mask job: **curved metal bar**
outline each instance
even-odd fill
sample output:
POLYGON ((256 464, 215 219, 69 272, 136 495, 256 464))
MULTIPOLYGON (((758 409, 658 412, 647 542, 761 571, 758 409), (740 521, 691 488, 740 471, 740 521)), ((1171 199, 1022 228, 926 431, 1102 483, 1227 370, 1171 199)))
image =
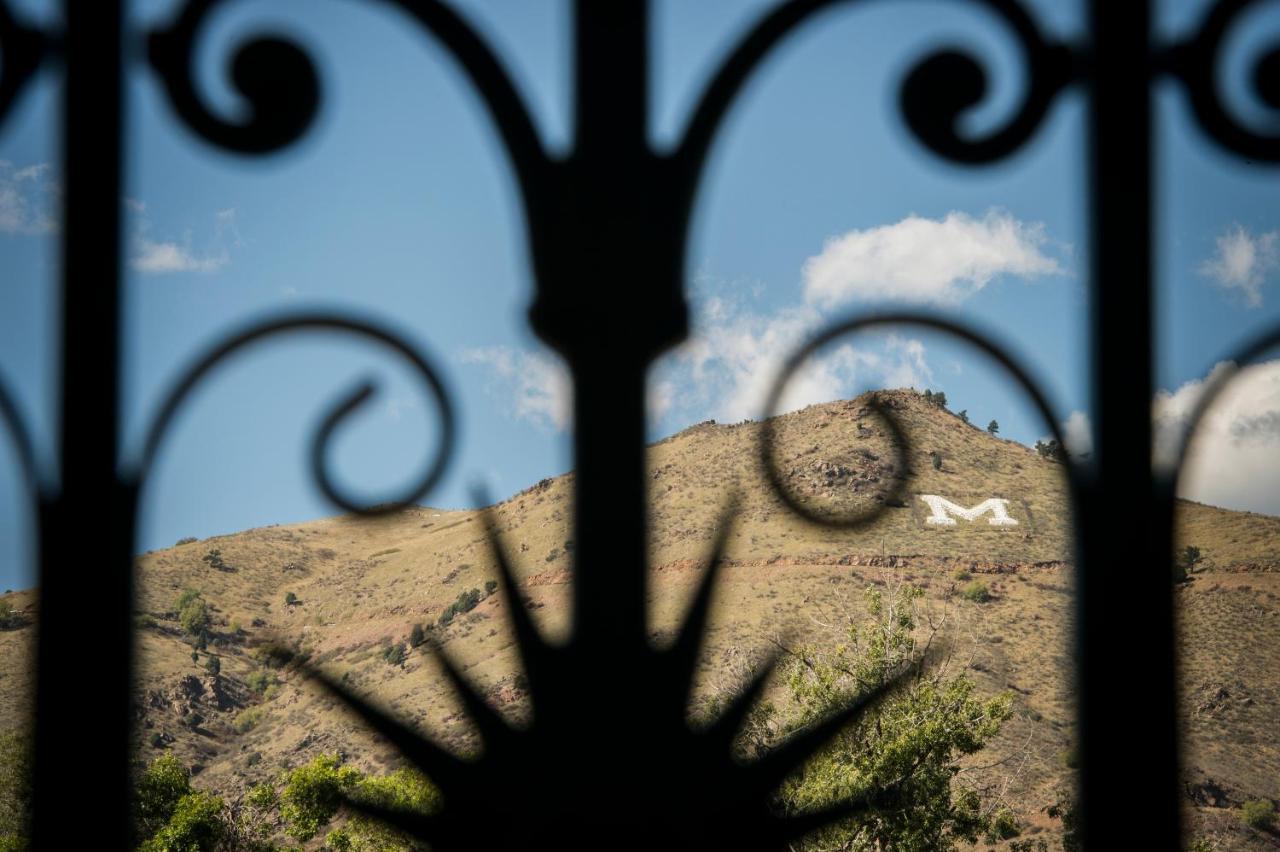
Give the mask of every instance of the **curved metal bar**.
MULTIPOLYGON (((1193 37, 1167 49, 1161 57, 1159 66, 1184 84, 1198 124, 1209 137, 1226 149, 1248 158, 1270 162, 1280 162, 1280 133, 1259 133, 1243 124, 1226 109, 1216 82, 1218 69, 1227 33, 1237 19, 1265 0, 1219 0, 1209 10, 1193 37)), ((1269 107, 1280 111, 1280 44, 1276 44, 1261 56, 1253 68, 1252 80, 1254 91, 1269 107)))
POLYGON ((24 488, 29 494, 36 495, 40 490, 34 445, 19 407, 3 382, 0 380, 0 420, 7 428, 17 457, 24 488))
POLYGON ((1266 351, 1280 347, 1280 328, 1273 329, 1257 337, 1226 360, 1235 365, 1235 369, 1220 375, 1205 388, 1195 406, 1184 430, 1177 454, 1176 463, 1170 474, 1169 482, 1170 496, 1176 496, 1178 484, 1182 475, 1198 428, 1203 418, 1223 391, 1238 377, 1243 368, 1257 361, 1266 351))
MULTIPOLYGON (((984 163, 999 159, 1021 145, 1037 128, 1055 94, 1078 75, 1075 51, 1067 45, 1046 43, 1024 8, 1015 0, 972 0, 1006 20, 1021 45, 1028 64, 1029 89, 1022 105, 1007 123, 983 139, 966 139, 955 131, 956 120, 962 112, 980 101, 986 92, 986 77, 977 60, 955 48, 941 50, 919 63, 905 78, 900 98, 910 127, 928 147, 943 156, 959 162, 984 163)), ((744 84, 771 51, 803 23, 841 3, 850 3, 856 0, 795 0, 781 4, 759 21, 724 62, 703 91, 676 154, 690 174, 699 174, 716 133, 744 84)))
MULTIPOLYGON (((910 448, 906 434, 886 407, 873 403, 876 412, 889 426, 897 447, 902 475, 890 496, 879 506, 849 518, 833 518, 813 511, 795 499, 786 488, 773 451, 775 432, 773 417, 786 385, 794 373, 820 349, 838 338, 871 328, 898 325, 914 325, 942 332, 958 338, 982 351, 1003 367, 1029 397, 1056 440, 1062 445, 1064 437, 1056 417, 1046 398, 1030 375, 1013 357, 982 334, 968 327, 924 313, 893 312, 850 318, 832 325, 812 338, 786 361, 767 397, 761 433, 761 454, 766 477, 775 493, 797 515, 816 525, 849 529, 861 527, 871 523, 905 494, 909 465, 905 463, 910 448)), ((1065 465, 1072 506, 1079 506, 1079 473, 1074 465, 1065 465)))
MULTIPOLYGON (((313 60, 294 43, 279 37, 260 37, 238 46, 232 65, 233 82, 254 107, 248 122, 237 124, 215 116, 195 89, 194 42, 202 22, 223 0, 190 0, 170 26, 149 34, 149 60, 164 82, 176 111, 190 127, 207 140, 229 150, 249 154, 272 152, 296 140, 309 127, 319 104, 319 82, 313 60)), ((373 0, 401 10, 421 24, 447 50, 474 84, 501 134, 526 194, 541 176, 548 159, 529 112, 496 56, 460 15, 436 0, 373 0)))
POLYGON ((238 124, 213 114, 195 87, 196 35, 203 21, 222 0, 190 0, 169 27, 151 32, 148 38, 148 60, 165 85, 169 98, 181 118, 198 134, 224 149, 247 154, 260 154, 280 149, 299 138, 315 118, 319 100, 319 80, 313 61, 298 45, 281 37, 256 37, 238 45, 231 63, 232 81, 252 106, 248 119, 238 124))
POLYGON ((308 314, 270 320, 236 333, 215 346, 186 370, 166 396, 147 435, 134 477, 141 487, 145 484, 161 444, 176 413, 202 379, 231 355, 248 346, 281 333, 301 331, 337 331, 368 339, 390 348, 412 365, 436 401, 440 420, 440 443, 434 458, 421 478, 401 495, 372 506, 360 505, 337 486, 325 467, 326 448, 333 434, 342 421, 367 401, 376 389, 372 382, 363 383, 332 407, 314 434, 310 454, 313 473, 321 490, 328 499, 344 510, 355 514, 371 516, 394 512, 414 503, 434 487, 442 476, 451 457, 455 438, 455 421, 449 398, 439 377, 423 356, 400 338, 370 323, 327 314, 308 314))
POLYGON ((529 111, 511 79, 494 53, 460 14, 438 0, 371 0, 400 9, 415 20, 448 51, 474 85, 505 143, 505 147, 520 178, 518 182, 527 199, 542 184, 550 161, 529 111))
POLYGON ((40 31, 27 26, 16 19, 5 2, 0 2, 0 122, 5 118, 21 90, 32 77, 43 60, 48 46, 46 36, 40 31))

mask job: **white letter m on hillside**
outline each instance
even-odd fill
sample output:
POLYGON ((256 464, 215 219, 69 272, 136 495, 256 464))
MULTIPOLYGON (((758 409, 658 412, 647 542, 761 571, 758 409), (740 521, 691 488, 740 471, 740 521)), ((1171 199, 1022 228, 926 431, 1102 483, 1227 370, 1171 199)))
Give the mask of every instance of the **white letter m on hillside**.
POLYGON ((921 495, 921 499, 931 508, 931 514, 926 520, 926 524, 944 526, 955 526, 957 522, 954 516, 963 518, 968 521, 974 521, 983 515, 990 513, 989 526, 1017 526, 1018 521, 1010 517, 1007 511, 1007 500, 1000 498, 990 498, 971 508, 964 508, 942 497, 934 495, 921 495))

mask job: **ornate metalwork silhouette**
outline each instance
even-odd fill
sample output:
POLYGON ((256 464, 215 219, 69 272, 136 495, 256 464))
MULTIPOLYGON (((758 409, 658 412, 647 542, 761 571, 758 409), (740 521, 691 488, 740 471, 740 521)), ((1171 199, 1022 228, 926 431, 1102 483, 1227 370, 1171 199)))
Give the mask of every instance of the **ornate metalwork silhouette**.
MULTIPOLYGON (((534 693, 535 722, 526 732, 508 729, 440 656, 485 739, 486 753, 476 764, 462 763, 352 695, 341 695, 441 783, 446 809, 427 823, 405 814, 384 814, 448 848, 467 845, 467 820, 513 818, 506 840, 583 849, 605 829, 611 846, 774 848, 838 812, 784 822, 767 813, 767 790, 861 704, 784 748, 763 765, 742 768, 729 761, 728 742, 752 690, 707 732, 690 732, 682 715, 715 575, 714 562, 676 644, 667 652, 649 646, 645 615, 644 377, 649 363, 688 331, 683 285, 688 226, 703 167, 720 126, 747 80, 794 30, 849 0, 785 0, 760 19, 710 79, 676 148, 661 154, 647 144, 647 0, 574 0, 576 83, 575 138, 565 158, 551 158, 501 62, 460 14, 439 0, 368 0, 400 10, 454 57, 488 109, 518 177, 537 289, 529 318, 538 335, 567 359, 575 385, 575 537, 574 638, 565 648, 548 648, 525 617, 495 534, 508 600, 534 693), (604 770, 613 787, 572 776, 597 766, 622 730, 631 740, 604 770), (590 670, 604 714, 574 704, 575 678, 590 670), (633 261, 607 282, 596 277, 601 259, 623 254, 633 261), (540 816, 514 802, 536 796, 540 816), (660 801, 644 784, 665 784, 660 801)), ((907 125, 932 152, 961 165, 999 162, 1031 139, 1060 91, 1079 84, 1088 94, 1096 464, 1072 470, 1081 575, 1079 655, 1084 827, 1087 842, 1152 846, 1172 849, 1179 839, 1172 602, 1166 568, 1171 558, 1175 478, 1151 469, 1151 89, 1157 76, 1181 81, 1202 129, 1217 143, 1247 158, 1280 162, 1280 138, 1251 129, 1225 107, 1217 80, 1225 36, 1255 0, 1218 0, 1187 41, 1162 46, 1151 43, 1151 3, 1088 1, 1088 43, 1048 42, 1016 0, 971 0, 996 15, 1020 46, 1029 86, 1006 123, 979 139, 960 133, 956 119, 987 93, 982 63, 961 49, 939 49, 905 75, 899 100, 907 125), (1125 739, 1124 759, 1157 783, 1130 787, 1130 773, 1113 771, 1112 741, 1125 739), (1115 694, 1129 695, 1125 716, 1111 716, 1115 694)), ((443 440, 432 469, 387 508, 415 500, 429 489, 448 459, 453 425, 441 380, 414 348, 372 325, 338 317, 290 317, 234 333, 186 374, 162 408, 137 468, 118 462, 120 303, 119 209, 125 61, 124 0, 66 0, 61 31, 45 33, 24 24, 0 1, 0 118, 39 68, 56 58, 64 68, 64 185, 61 424, 56 486, 42 482, 20 413, 0 386, 0 406, 38 510, 41 599, 37 692, 35 837, 39 849, 116 848, 127 842, 133 528, 145 473, 176 408, 205 373, 247 344, 279 331, 321 329, 370 336, 410 360, 439 406, 443 440), (56 666, 87 631, 98 647, 92 693, 100 707, 100 728, 85 736, 56 666), (95 819, 67 820, 57 809, 66 739, 93 773, 95 819), (93 565, 83 563, 75 545, 86 536, 104 542, 93 565)), ((287 39, 267 35, 242 44, 232 57, 232 80, 251 106, 248 120, 235 124, 210 110, 194 85, 194 45, 202 25, 221 0, 187 0, 171 24, 148 35, 146 55, 183 123, 213 145, 253 156, 280 149, 306 132, 320 100, 318 77, 308 55, 287 39)), ((924 323, 967 339, 1008 368, 1053 429, 1058 421, 1029 376, 984 336, 915 313, 851 321, 820 336, 794 362, 832 335, 880 321, 924 323)), ((361 387, 331 410, 316 432, 312 463, 321 491, 342 508, 366 513, 324 474, 326 438, 370 393, 361 387)), ((1254 90, 1269 107, 1280 108, 1280 48, 1273 48, 1254 66, 1254 90)), ((1277 340, 1272 334, 1241 352, 1252 359, 1277 340)))

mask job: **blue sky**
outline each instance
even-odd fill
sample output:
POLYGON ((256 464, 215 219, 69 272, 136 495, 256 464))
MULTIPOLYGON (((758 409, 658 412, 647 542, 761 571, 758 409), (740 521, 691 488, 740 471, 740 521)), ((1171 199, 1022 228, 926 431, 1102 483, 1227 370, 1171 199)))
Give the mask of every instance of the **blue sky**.
MULTIPOLYGON (((459 413, 460 443, 448 476, 426 502, 461 507, 477 479, 501 496, 568 468, 567 385, 553 357, 532 338, 523 319, 532 289, 512 174, 472 92, 438 47, 376 2, 275 1, 232 4, 215 18, 201 46, 203 83, 221 109, 237 108, 220 63, 238 36, 277 26, 296 34, 320 64, 323 111, 307 138, 284 154, 250 161, 211 150, 177 123, 153 77, 139 65, 131 75, 127 215, 126 458, 135 454, 163 391, 192 359, 236 325, 266 315, 317 309, 351 311, 401 331, 439 364, 459 413)), ((968 44, 989 61, 995 92, 971 117, 974 129, 994 125, 1017 100, 1022 81, 1016 48, 994 20, 961 3, 919 2, 838 9, 780 49, 739 101, 713 153, 696 212, 687 278, 696 337, 657 366, 652 383, 655 439, 701 420, 758 417, 761 393, 778 361, 817 329, 855 310, 910 303, 994 331, 1037 374, 1076 441, 1087 442, 1086 341, 1088 256, 1081 97, 1061 97, 1032 144, 999 166, 967 171, 935 160, 909 137, 894 105, 898 83, 913 61, 938 42, 968 44)), ((225 365, 184 410, 165 444, 146 499, 141 547, 332 514, 305 473, 308 438, 321 410, 356 381, 374 375, 380 394, 335 444, 335 467, 350 486, 375 497, 411 480, 435 446, 433 411, 408 372, 384 351, 329 337, 308 335, 263 346, 225 365)), ((1280 217, 1275 170, 1239 163, 1210 145, 1191 121, 1182 93, 1169 85, 1158 94, 1159 415, 1167 423, 1186 413, 1202 380, 1237 343, 1280 319, 1280 217)), ((52 477, 57 229, 56 75, 46 73, 16 106, 0 138, 0 375, 15 391, 36 436, 46 477, 52 477)), ((905 328, 843 342, 804 375, 787 400, 795 406, 885 384, 940 388, 976 421, 998 418, 1004 436, 1031 443, 1049 431, 983 360, 942 339, 905 328)), ((1279 514, 1280 364, 1249 370, 1206 431, 1200 465, 1216 476, 1192 476, 1188 497, 1279 514)), ((769 0, 667 0, 655 3, 652 136, 659 147, 677 139, 702 82, 769 0)), ((458 0, 508 64, 550 148, 563 149, 569 138, 568 3, 561 0, 458 0)), ((0 588, 29 586, 28 539, 8 444, 0 446, 0 588)), ((1280 22, 1275 15, 1249 19, 1233 41, 1227 71, 1241 79, 1250 53, 1280 22)), ((1077 33, 1081 12, 1074 4, 1040 2, 1033 13, 1052 34, 1077 33)), ((1203 3, 1183 2, 1162 9, 1161 28, 1177 33, 1194 21, 1203 3)), ((169 15, 172 2, 137 2, 139 23, 169 15)), ((1230 83, 1229 94, 1254 121, 1271 120, 1230 83)))

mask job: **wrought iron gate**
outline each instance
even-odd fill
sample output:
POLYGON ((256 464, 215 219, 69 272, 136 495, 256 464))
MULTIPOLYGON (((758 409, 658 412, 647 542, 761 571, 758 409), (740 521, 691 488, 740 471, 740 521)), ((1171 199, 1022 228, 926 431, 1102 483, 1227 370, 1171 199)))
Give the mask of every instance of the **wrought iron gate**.
MULTIPOLYGON (((647 142, 647 0, 574 0, 575 136, 566 157, 549 155, 501 62, 461 15, 439 0, 366 0, 401 10, 451 55, 484 101, 518 178, 537 290, 529 320, 539 336, 567 359, 575 385, 575 634, 570 646, 553 649, 541 643, 517 605, 513 611, 540 724, 526 734, 506 729, 479 699, 467 701, 488 745, 484 761, 465 765, 366 706, 365 717, 427 768, 447 791, 443 815, 415 826, 444 847, 467 845, 461 828, 523 785, 560 787, 568 803, 557 820, 541 822, 512 801, 503 811, 550 847, 589 848, 592 829, 609 826, 618 846, 774 848, 815 821, 782 823, 766 811, 768 787, 816 746, 818 735, 795 742, 764 766, 740 767, 729 760, 726 723, 699 734, 685 728, 683 709, 711 580, 672 652, 654 651, 646 641, 645 374, 652 359, 687 333, 684 273, 689 218, 709 148, 743 84, 792 33, 847 0, 785 0, 755 24, 706 85, 677 147, 659 154, 647 142), (642 732, 631 763, 594 790, 573 779, 571 769, 591 764, 615 729, 642 732), (574 687, 579 672, 609 669, 629 674, 594 685, 613 715, 582 713, 574 687), (663 789, 668 825, 690 820, 687 836, 654 835, 647 787, 663 789), (599 258, 628 257, 610 282, 596 278, 599 258)), ((1069 44, 1047 40, 1018 0, 970 0, 996 14, 1017 38, 1029 85, 1011 119, 978 139, 958 132, 957 116, 985 97, 985 75, 976 57, 942 49, 915 66, 902 82, 900 106, 913 133, 940 158, 972 166, 1002 160, 1028 141, 1061 91, 1079 86, 1087 93, 1095 466, 1072 471, 1081 577, 1078 649, 1084 831, 1090 846, 1175 848, 1180 839, 1171 562, 1175 481, 1153 473, 1150 398, 1153 381, 1151 236, 1152 88, 1164 76, 1182 83, 1202 131, 1226 149, 1253 160, 1280 161, 1280 137, 1257 134, 1228 112, 1216 78, 1227 29, 1256 4, 1250 0, 1218 0, 1187 41, 1154 44, 1148 0, 1090 0, 1087 39, 1069 44), (1125 714, 1114 714, 1115 695, 1124 695, 1125 714)), ((436 464, 398 503, 414 502, 433 485, 448 457, 453 426, 431 366, 388 333, 339 316, 296 316, 242 330, 200 361, 167 398, 135 469, 119 460, 121 313, 120 214, 125 74, 137 73, 122 0, 66 0, 60 30, 31 29, 0 2, 0 112, 6 112, 37 70, 52 63, 63 68, 64 211, 61 322, 60 446, 56 485, 40 486, 28 433, 10 396, 0 388, 0 407, 38 510, 41 605, 37 665, 35 839, 41 849, 123 848, 128 842, 132 567, 139 496, 168 421, 188 392, 225 355, 267 335, 317 328, 371 337, 408 356, 437 395, 446 425, 436 464), (92 684, 75 686, 98 701, 101 725, 71 746, 96 787, 83 812, 70 819, 59 810, 67 734, 82 725, 57 661, 80 652, 74 636, 87 632, 98 641, 92 684), (88 536, 110 544, 92 566, 77 568, 76 544, 88 536)), ((194 81, 194 43, 219 0, 188 0, 171 24, 146 35, 146 59, 183 122, 214 146, 252 156, 286 147, 306 131, 320 98, 313 61, 289 40, 265 35, 241 45, 232 59, 233 79, 253 109, 243 124, 222 118, 201 98, 194 81)), ((322 490, 341 507, 360 511, 327 477, 322 457, 328 434, 365 397, 358 393, 333 410, 317 434, 313 465, 322 490)), ((997 345, 950 324, 908 315, 864 321, 925 322, 978 343, 1014 371, 1051 425, 1060 421, 997 345)), ((1257 94, 1280 106, 1280 48, 1274 48, 1254 68, 1257 94)), ((1243 364, 1280 338, 1277 331, 1241 348, 1243 364)))

